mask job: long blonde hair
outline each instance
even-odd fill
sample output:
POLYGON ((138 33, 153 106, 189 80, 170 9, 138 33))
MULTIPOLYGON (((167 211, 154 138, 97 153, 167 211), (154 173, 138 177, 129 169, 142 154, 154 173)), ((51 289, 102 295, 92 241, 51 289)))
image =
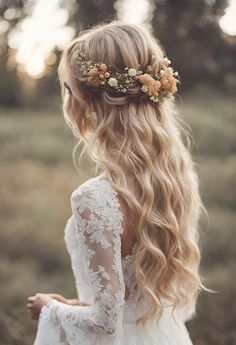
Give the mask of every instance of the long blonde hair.
POLYGON ((144 70, 150 63, 152 54, 156 55, 155 67, 158 69, 160 59, 164 58, 164 52, 158 41, 148 32, 135 25, 113 21, 113 22, 94 27, 83 32, 64 50, 59 67, 59 76, 62 90, 64 117, 67 123, 89 152, 92 159, 105 170, 117 192, 122 196, 130 215, 137 222, 131 225, 136 228, 139 245, 134 261, 134 271, 139 291, 139 299, 143 293, 147 298, 149 305, 147 312, 136 321, 145 324, 150 318, 163 312, 162 299, 170 300, 174 308, 190 304, 194 309, 197 297, 203 286, 199 271, 201 257, 198 242, 198 223, 201 211, 206 211, 200 197, 198 176, 190 152, 191 144, 189 127, 177 112, 173 100, 167 99, 161 104, 151 102, 149 98, 141 97, 135 86, 125 95, 115 95, 106 90, 85 87, 81 84, 82 78, 74 60, 73 53, 83 42, 85 52, 89 59, 95 62, 103 62, 122 70, 126 67, 144 70), (136 196, 129 191, 126 176, 127 172, 133 177, 138 194, 136 196), (65 90, 65 82, 70 86, 72 96, 65 90))

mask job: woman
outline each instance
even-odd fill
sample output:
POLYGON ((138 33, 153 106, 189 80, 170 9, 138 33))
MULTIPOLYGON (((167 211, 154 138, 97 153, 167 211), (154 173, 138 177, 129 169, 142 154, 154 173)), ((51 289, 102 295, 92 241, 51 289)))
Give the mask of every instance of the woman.
POLYGON ((184 322, 193 317, 198 294, 203 287, 199 274, 200 254, 198 243, 198 222, 201 211, 205 210, 199 194, 198 179, 189 149, 189 136, 183 121, 175 110, 173 97, 179 82, 178 75, 156 40, 147 32, 137 26, 120 23, 115 21, 83 32, 63 53, 59 68, 59 74, 62 90, 65 121, 88 150, 98 169, 102 167, 102 172, 79 186, 71 195, 72 214, 65 227, 65 242, 70 255, 79 299, 69 300, 60 295, 39 293, 27 299, 33 318, 39 318, 37 334, 34 345, 64 344, 77 345, 154 345, 185 345, 192 344, 184 322), (187 140, 185 146, 182 134, 187 140))

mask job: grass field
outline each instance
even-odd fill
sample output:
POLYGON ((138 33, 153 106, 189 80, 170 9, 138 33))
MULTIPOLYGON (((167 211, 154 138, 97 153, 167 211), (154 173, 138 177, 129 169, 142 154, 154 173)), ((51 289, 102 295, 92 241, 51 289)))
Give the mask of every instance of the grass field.
MULTIPOLYGON (((76 141, 64 122, 62 115, 55 111, 15 110, 0 109, 0 122, 1 162, 0 179, 1 224, 0 239, 1 246, 0 275, 1 282, 0 289, 0 345, 32 345, 36 330, 36 322, 30 319, 29 313, 25 306, 27 297, 37 292, 57 292, 71 298, 76 296, 74 282, 69 259, 63 239, 65 222, 70 216, 70 194, 78 185, 92 175, 91 169, 92 165, 87 159, 83 163, 83 173, 78 174, 73 165, 71 154, 76 141)), ((186 324, 195 345, 236 345, 236 290, 235 286, 236 266, 235 226, 236 222, 236 118, 235 114, 236 102, 233 98, 210 92, 203 89, 182 98, 180 106, 186 120, 193 130, 195 144, 193 154, 198 167, 202 197, 209 214, 209 224, 205 220, 201 220, 201 244, 203 256, 202 273, 205 277, 207 286, 220 291, 216 294, 202 294, 197 307, 198 315, 186 324)))

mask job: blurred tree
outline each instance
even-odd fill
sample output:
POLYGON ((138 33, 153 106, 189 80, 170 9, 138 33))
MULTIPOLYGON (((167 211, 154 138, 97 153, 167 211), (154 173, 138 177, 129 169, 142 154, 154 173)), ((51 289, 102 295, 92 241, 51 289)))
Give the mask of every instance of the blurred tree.
POLYGON ((15 70, 10 71, 6 69, 4 64, 1 64, 0 67, 1 82, 0 85, 0 105, 3 106, 14 106, 20 104, 21 99, 20 101, 21 87, 19 78, 17 75, 15 70))
POLYGON ((26 14, 24 11, 24 6, 23 1, 6 0, 2 0, 1 2, 0 0, 0 22, 1 26, 0 35, 0 47, 1 57, 3 60, 3 56, 7 53, 8 43, 8 34, 17 24, 26 14))
POLYGON ((20 104, 20 80, 16 70, 9 70, 7 65, 8 65, 9 54, 11 50, 8 44, 8 38, 9 32, 14 29, 19 22, 25 17, 26 13, 24 10, 24 6, 23 1, 5 0, 0 0, 0 28, 1 26, 0 35, 0 73, 1 77, 0 90, 0 106, 7 106, 16 105, 20 104))
POLYGON ((108 22, 116 18, 116 12, 114 6, 115 0, 77 0, 76 2, 77 6, 73 16, 73 20, 76 27, 79 30, 85 29, 91 26, 101 22, 108 22))
MULTIPOLYGON (((219 86, 224 84, 224 79, 225 73, 231 73, 235 66, 235 61, 233 53, 233 49, 234 45, 229 43, 228 36, 223 33, 219 25, 219 20, 228 4, 228 0, 184 0, 180 1, 170 0, 154 0, 156 7, 152 22, 155 33, 165 48, 168 56, 173 57, 176 69, 182 74, 183 86, 190 87, 189 83, 195 83, 201 81, 209 81, 218 83, 219 86)), ((231 39, 235 44, 236 37, 231 39)))

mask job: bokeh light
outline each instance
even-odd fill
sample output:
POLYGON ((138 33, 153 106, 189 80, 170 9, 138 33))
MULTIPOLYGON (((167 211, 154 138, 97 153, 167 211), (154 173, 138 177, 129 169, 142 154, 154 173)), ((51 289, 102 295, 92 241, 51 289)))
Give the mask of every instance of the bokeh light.
POLYGON ((31 15, 23 20, 16 29, 12 31, 9 40, 9 46, 12 48, 17 50, 16 57, 16 62, 21 65, 21 70, 25 70, 30 76, 37 78, 42 76, 45 72, 47 66, 46 61, 50 57, 52 50, 56 47, 59 49, 63 49, 66 44, 73 38, 75 32, 73 28, 66 25, 69 17, 67 10, 60 8, 58 0, 51 0, 50 2, 46 0, 36 1, 31 15))
POLYGON ((145 27, 151 31, 151 24, 150 24, 153 14, 153 12, 155 7, 153 1, 149 0, 117 0, 115 4, 115 7, 117 11, 118 18, 124 22, 126 22, 140 25, 145 27))
POLYGON ((219 23, 223 31, 230 35, 236 35, 236 0, 231 0, 229 3, 229 5, 225 12, 224 17, 223 15, 219 22, 219 23))

